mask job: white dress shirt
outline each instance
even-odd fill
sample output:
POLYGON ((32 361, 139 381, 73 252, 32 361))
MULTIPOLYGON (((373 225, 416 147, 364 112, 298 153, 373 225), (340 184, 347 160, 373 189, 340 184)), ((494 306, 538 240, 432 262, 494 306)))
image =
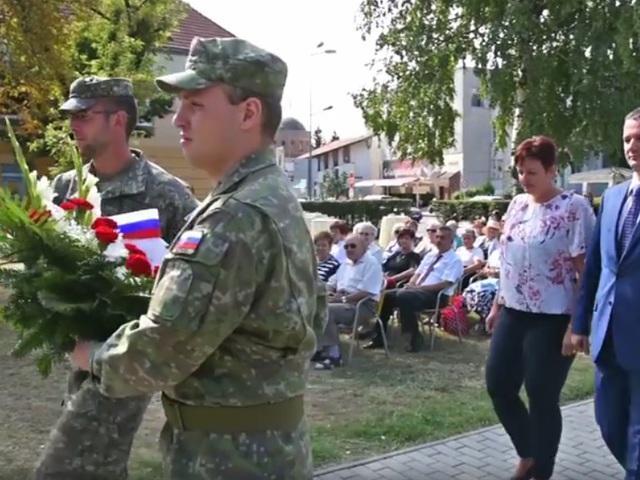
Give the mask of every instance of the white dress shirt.
POLYGON ((383 262, 383 254, 384 252, 380 246, 375 243, 371 243, 369 246, 368 250, 368 254, 374 258, 378 261, 381 266, 383 262))
POLYGON ((330 252, 332 256, 342 264, 347 260, 346 251, 344 247, 345 241, 341 239, 338 243, 334 243, 331 248, 330 252))
POLYGON ((469 250, 464 246, 457 248, 456 253, 462 261, 463 267, 468 267, 476 263, 476 260, 484 261, 484 252, 478 247, 473 247, 469 250))
POLYGON ((328 285, 334 287, 336 291, 343 290, 351 294, 360 291, 366 292, 372 295, 375 300, 379 300, 383 284, 384 277, 381 264, 376 258, 366 253, 355 263, 348 259, 341 264, 335 275, 328 280, 328 285))
MULTIPOLYGON (((433 285, 442 282, 449 282, 454 283, 461 279, 464 268, 461 260, 453 249, 441 255, 437 250, 427 253, 417 269, 415 274, 419 276, 426 272, 431 268, 429 275, 421 281, 420 286, 424 286, 433 285)), ((455 291, 455 284, 445 289, 444 294, 451 296, 455 291)))

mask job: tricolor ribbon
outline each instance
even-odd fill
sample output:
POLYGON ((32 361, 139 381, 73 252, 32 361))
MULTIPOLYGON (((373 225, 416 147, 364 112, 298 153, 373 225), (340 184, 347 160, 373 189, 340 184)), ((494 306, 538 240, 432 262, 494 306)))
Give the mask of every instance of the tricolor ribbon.
POLYGON ((159 217, 159 213, 157 209, 147 209, 110 217, 118 223, 118 230, 124 239, 129 240, 137 240, 161 238, 161 226, 159 217))

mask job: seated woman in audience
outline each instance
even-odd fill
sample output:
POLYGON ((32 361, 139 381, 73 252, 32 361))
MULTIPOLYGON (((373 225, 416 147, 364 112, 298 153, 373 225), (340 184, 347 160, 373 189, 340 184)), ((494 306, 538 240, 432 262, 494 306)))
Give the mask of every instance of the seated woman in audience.
POLYGON ((318 263, 317 268, 318 276, 323 282, 327 282, 329 278, 335 274, 341 264, 330 252, 333 239, 332 234, 326 231, 322 231, 314 236, 314 242, 317 260, 318 263))
POLYGON ((420 257, 414 250, 414 245, 415 231, 404 227, 395 232, 399 249, 386 259, 382 266, 386 281, 386 288, 389 289, 401 287, 411 278, 421 261, 420 257))
POLYGON ((405 227, 405 223, 396 223, 393 228, 393 238, 384 250, 383 255, 383 261, 385 261, 393 254, 399 251, 400 247, 398 241, 398 233, 405 227))
POLYGON ((474 229, 469 228, 464 231, 462 235, 462 239, 463 245, 455 250, 461 260, 464 268, 464 274, 462 282, 462 289, 467 287, 471 278, 480 270, 484 267, 484 252, 479 247, 475 247, 474 245, 476 238, 474 229))
POLYGON ((331 224, 329 229, 332 236, 332 244, 330 252, 332 256, 342 263, 346 260, 346 252, 344 248, 344 240, 350 232, 349 224, 342 220, 338 220, 331 224))
POLYGON ((480 332, 486 333, 484 322, 490 312, 498 290, 499 282, 500 254, 500 250, 496 250, 490 255, 485 267, 478 273, 485 278, 469 284, 463 291, 463 302, 465 309, 469 312, 475 312, 480 316, 481 320, 479 327, 480 332))

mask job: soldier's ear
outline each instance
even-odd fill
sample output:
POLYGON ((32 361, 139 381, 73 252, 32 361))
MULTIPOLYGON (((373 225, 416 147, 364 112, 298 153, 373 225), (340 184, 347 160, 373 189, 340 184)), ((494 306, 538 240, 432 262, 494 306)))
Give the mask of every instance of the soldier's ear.
POLYGON ((254 128, 256 126, 260 127, 262 120, 262 105, 259 99, 251 97, 243 102, 244 108, 243 112, 242 127, 243 129, 248 130, 254 128))

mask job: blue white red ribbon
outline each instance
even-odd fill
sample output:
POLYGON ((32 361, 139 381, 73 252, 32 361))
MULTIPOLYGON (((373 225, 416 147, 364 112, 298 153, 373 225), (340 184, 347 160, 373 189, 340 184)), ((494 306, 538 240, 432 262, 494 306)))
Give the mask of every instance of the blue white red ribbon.
POLYGON ((161 238, 161 226, 159 217, 159 213, 157 209, 147 209, 114 216, 110 217, 118 224, 118 230, 124 239, 133 240, 161 238))

